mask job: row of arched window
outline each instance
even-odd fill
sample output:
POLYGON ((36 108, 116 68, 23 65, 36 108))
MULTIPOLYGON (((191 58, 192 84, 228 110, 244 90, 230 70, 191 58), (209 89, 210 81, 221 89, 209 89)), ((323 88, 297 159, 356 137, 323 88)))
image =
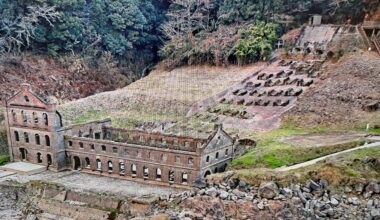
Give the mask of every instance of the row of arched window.
MULTIPOLYGON (((229 154, 229 150, 228 148, 224 150, 224 155, 226 158, 229 154)), ((218 160, 220 158, 220 154, 221 153, 217 152, 215 154, 215 160, 218 160)), ((210 161, 210 155, 207 155, 206 158, 206 162, 209 163, 210 161)))
MULTIPOLYGON (((136 177, 137 175, 138 170, 136 164, 131 164, 130 168, 130 172, 132 177, 136 177)), ((170 170, 168 172, 167 181, 170 183, 174 183, 175 179, 175 175, 174 171, 170 170)), ((119 162, 119 174, 123 176, 124 176, 126 172, 126 168, 124 163, 123 162, 119 162)), ((162 179, 162 172, 160 168, 156 168, 155 171, 155 179, 161 181, 162 179)), ((149 174, 150 170, 147 166, 143 166, 143 178, 145 179, 149 179, 149 174)), ((187 184, 188 182, 188 174, 184 172, 184 173, 181 174, 181 183, 183 184, 187 184)), ((114 166, 112 161, 108 161, 107 164, 108 169, 108 173, 113 173, 114 171, 114 166)), ((98 171, 102 171, 102 163, 100 159, 96 159, 96 168, 98 171)), ((87 169, 88 168, 90 168, 91 164, 90 165, 90 160, 87 156, 85 159, 87 169)))
MULTIPOLYGON (((41 145, 41 136, 39 134, 35 134, 34 137, 34 141, 35 145, 41 145)), ((23 138, 24 143, 30 143, 30 137, 28 132, 23 132, 23 138)), ((19 132, 18 131, 14 131, 15 140, 16 142, 20 142, 21 141, 19 132)), ((44 138, 45 142, 45 146, 50 146, 50 137, 47 135, 45 135, 44 138)))
MULTIPOLYGON (((165 162, 167 161, 167 154, 162 153, 158 155, 154 153, 150 152, 146 153, 146 158, 152 160, 157 160, 165 162)), ((133 150, 126 148, 124 148, 123 152, 120 152, 121 153, 123 153, 123 155, 132 155, 137 157, 138 158, 142 158, 142 151, 140 150, 133 150)), ((177 163, 184 163, 183 158, 180 157, 182 156, 176 155, 175 158, 174 162, 177 163)), ((189 165, 193 165, 194 163, 194 158, 192 157, 188 157, 187 160, 187 164, 189 165)), ((118 147, 112 147, 112 153, 117 154, 119 151, 118 147)), ((107 150, 107 146, 103 145, 101 145, 101 151, 106 152, 107 150)), ((79 147, 80 149, 84 149, 84 144, 81 142, 79 142, 79 147)), ((90 144, 90 148, 91 150, 95 150, 95 144, 90 144)), ((70 147, 74 146, 72 141, 68 141, 68 146, 70 147)))
MULTIPOLYGON (((23 110, 21 110, 21 114, 22 122, 24 123, 28 123, 28 121, 29 121, 27 112, 26 112, 23 110)), ((32 120, 35 125, 39 124, 39 118, 38 113, 34 112, 32 112, 32 120)), ((42 119, 43 125, 47 126, 49 125, 49 121, 47 113, 43 113, 42 115, 42 119)), ((11 111, 12 115, 12 119, 14 122, 18 122, 17 115, 16 111, 14 110, 11 111)))
MULTIPOLYGON (((141 135, 134 135, 131 133, 123 133, 125 134, 118 133, 115 138, 119 141, 124 139, 125 142, 133 142, 137 141, 141 143, 145 143, 152 146, 157 145, 161 145, 165 146, 168 145, 172 145, 178 147, 187 147, 185 148, 191 147, 191 142, 187 140, 185 141, 181 141, 177 138, 165 138, 165 136, 160 137, 156 137, 141 135)), ((197 142, 196 145, 197 147, 201 147, 203 143, 201 142, 197 142)), ((105 136, 110 137, 110 133, 105 136)))

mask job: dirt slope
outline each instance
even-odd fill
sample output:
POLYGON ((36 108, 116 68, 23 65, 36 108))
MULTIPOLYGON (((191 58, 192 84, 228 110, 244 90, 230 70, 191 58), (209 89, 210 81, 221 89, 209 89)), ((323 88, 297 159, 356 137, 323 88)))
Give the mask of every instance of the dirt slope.
POLYGON ((124 127, 152 124, 154 128, 156 123, 166 123, 169 127, 171 122, 186 121, 186 115, 191 105, 210 96, 214 95, 228 88, 235 83, 240 81, 261 68, 265 65, 261 63, 245 67, 238 67, 236 66, 224 68, 220 67, 196 66, 179 68, 172 71, 163 71, 157 70, 153 72, 148 76, 124 88, 115 91, 102 93, 62 105, 59 109, 66 119, 75 121, 79 121, 107 116, 112 116, 115 126, 124 127))
POLYGON ((330 63, 324 76, 325 80, 321 81, 320 85, 313 88, 300 98, 299 102, 292 110, 288 112, 283 121, 284 122, 306 127, 322 126, 331 127, 365 127, 367 122, 373 125, 380 124, 380 111, 370 112, 363 111, 362 107, 369 103, 380 102, 380 57, 373 53, 356 53, 345 57, 335 64, 330 63))
POLYGON ((124 86, 128 83, 126 77, 120 74, 110 74, 88 68, 85 63, 80 60, 72 60, 65 65, 58 63, 51 58, 27 55, 13 56, 7 55, 0 57, 0 102, 6 98, 9 97, 19 90, 20 84, 26 82, 32 85, 35 92, 44 96, 55 96, 60 101, 67 101, 82 98, 97 93, 116 89, 124 86))

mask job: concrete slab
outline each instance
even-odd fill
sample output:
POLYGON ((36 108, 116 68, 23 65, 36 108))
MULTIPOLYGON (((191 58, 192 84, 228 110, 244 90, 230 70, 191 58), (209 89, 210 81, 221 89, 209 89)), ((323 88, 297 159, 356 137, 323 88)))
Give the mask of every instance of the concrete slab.
POLYGON ((15 163, 10 163, 0 167, 0 170, 3 170, 11 172, 15 172, 21 175, 31 175, 43 172, 44 171, 46 171, 46 166, 34 164, 23 162, 13 162, 15 163))
POLYGON ((13 172, 0 170, 0 178, 1 178, 9 176, 14 175, 17 173, 13 172))

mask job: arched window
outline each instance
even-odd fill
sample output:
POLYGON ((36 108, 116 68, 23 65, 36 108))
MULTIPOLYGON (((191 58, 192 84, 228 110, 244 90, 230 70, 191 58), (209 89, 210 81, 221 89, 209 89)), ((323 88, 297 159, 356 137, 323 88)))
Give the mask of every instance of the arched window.
POLYGON ((175 179, 174 172, 175 171, 170 170, 168 174, 169 174, 168 177, 168 181, 171 183, 173 183, 175 179))
POLYGON ((11 112, 13 121, 16 122, 17 122, 17 116, 15 111, 13 109, 11 112))
POLYGON ((50 154, 47 154, 47 161, 48 165, 51 165, 52 163, 52 158, 50 154))
POLYGON ((27 116, 26 112, 22 110, 21 112, 22 118, 24 123, 27 123, 27 116))
POLYGON ((119 162, 119 174, 123 176, 125 175, 125 166, 124 162, 119 162))
POLYGON ((20 140, 18 131, 14 131, 15 138, 16 142, 19 142, 20 140))
POLYGON ((113 170, 113 165, 112 161, 108 161, 108 172, 110 172, 110 174, 113 170))
POLYGON ((47 135, 45 135, 45 142, 46 146, 50 146, 50 137, 47 135))
POLYGON ((219 157, 219 152, 217 152, 215 156, 216 159, 220 158, 219 157))
POLYGON ((229 152, 229 149, 226 149, 225 152, 225 156, 228 156, 229 152))
POLYGON ((102 170, 102 164, 100 159, 96 159, 96 169, 100 171, 102 170))
POLYGON ((158 168, 156 170, 156 178, 157 180, 161 180, 162 172, 161 174, 161 170, 162 169, 158 168))
POLYGON ((90 167, 90 160, 87 156, 85 159, 87 169, 88 168, 90 167))
POLYGON ((24 139, 25 143, 29 143, 29 137, 27 132, 24 132, 24 139))
POLYGON ((182 173, 182 182, 181 180, 182 184, 185 184, 185 186, 188 182, 188 174, 186 173, 182 173))
POLYGON ((39 118, 38 120, 38 116, 36 112, 33 112, 32 115, 33 115, 33 119, 35 124, 38 124, 39 118))
POLYGON ((195 160, 191 157, 188 158, 188 163, 189 165, 193 165, 194 161, 195 160))
POLYGON ((40 145, 40 138, 39 134, 35 134, 35 141, 36 145, 40 145))
POLYGON ((131 172, 133 176, 136 176, 137 172, 137 166, 134 164, 132 164, 131 167, 131 172))
POLYGON ((37 153, 37 163, 42 163, 41 153, 37 153))
POLYGON ((206 159, 207 164, 210 160, 210 157, 208 155, 206 158, 206 159))
POLYGON ((46 113, 43 113, 43 117, 44 125, 48 126, 49 125, 48 116, 46 113))
POLYGON ((149 178, 149 168, 144 166, 143 169, 143 175, 144 179, 145 179, 149 178))

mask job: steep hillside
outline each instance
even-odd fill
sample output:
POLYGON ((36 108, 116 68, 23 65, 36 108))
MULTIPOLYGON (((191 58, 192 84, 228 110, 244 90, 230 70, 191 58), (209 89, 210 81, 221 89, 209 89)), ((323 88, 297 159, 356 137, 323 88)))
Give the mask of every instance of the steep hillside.
POLYGON ((165 71, 157 70, 153 72, 148 76, 122 89, 110 92, 102 93, 62 105, 60 109, 66 119, 76 122, 80 122, 86 120, 110 116, 114 119, 114 125, 121 127, 139 127, 154 128, 161 127, 161 123, 165 124, 166 129, 174 122, 183 121, 187 121, 186 115, 191 105, 210 96, 214 95, 224 90, 262 68, 265 64, 259 63, 257 64, 244 67, 233 66, 225 68, 219 67, 197 66, 179 68, 172 71, 165 71))
POLYGON ((0 102, 6 98, 11 96, 19 89, 19 85, 26 82, 32 85, 35 92, 44 96, 55 96, 59 102, 74 100, 105 91, 114 90, 129 84, 127 77, 118 72, 114 72, 111 63, 108 69, 107 66, 97 69, 88 67, 85 61, 80 58, 76 59, 64 60, 60 63, 51 58, 27 54, 22 56, 3 56, 0 60, 0 102))
POLYGON ((355 53, 343 58, 337 63, 329 63, 323 78, 325 78, 320 85, 308 91, 305 95, 301 97, 298 103, 285 117, 284 122, 307 127, 323 126, 330 127, 359 127, 364 128, 368 122, 371 125, 380 125, 380 115, 379 111, 370 112, 362 110, 366 105, 380 101, 380 58, 374 53, 355 53))

